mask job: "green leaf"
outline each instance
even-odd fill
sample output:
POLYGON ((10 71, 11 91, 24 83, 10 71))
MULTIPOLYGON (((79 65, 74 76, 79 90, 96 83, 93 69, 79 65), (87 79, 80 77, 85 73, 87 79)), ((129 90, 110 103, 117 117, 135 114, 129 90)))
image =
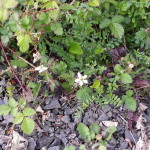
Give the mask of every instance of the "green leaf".
POLYGON ((4 8, 0 8, 0 21, 2 21, 2 22, 6 20, 8 17, 8 10, 4 8))
POLYGON ((23 120, 24 116, 22 113, 18 112, 15 117, 13 121, 15 125, 16 124, 20 124, 23 120))
POLYGON ((82 123, 79 123, 77 129, 80 134, 80 136, 84 139, 86 139, 89 135, 90 137, 90 131, 88 127, 82 123))
POLYGON ((100 81, 99 80, 95 80, 92 86, 90 87, 93 88, 97 89, 100 85, 100 81))
POLYGON ((110 26, 111 31, 112 35, 113 35, 117 38, 121 39, 124 33, 124 28, 118 23, 111 23, 110 26))
POLYGON ((27 117, 26 116, 23 120, 22 125, 21 123, 21 128, 25 134, 30 135, 34 129, 35 128, 35 124, 33 120, 27 117))
POLYGON ((115 15, 114 17, 113 15, 112 22, 115 23, 120 23, 124 21, 124 17, 119 15, 115 15))
POLYGON ((69 146, 64 149, 65 150, 75 150, 75 147, 72 145, 69 146))
POLYGON ((11 3, 10 0, 2 0, 2 6, 5 8, 13 8, 18 4, 17 0, 11 0, 11 3))
POLYGON ((14 66, 21 67, 26 67, 28 64, 22 60, 18 59, 13 59, 15 60, 11 60, 11 64, 14 66))
POLYGON ((11 108, 10 115, 14 116, 15 117, 18 112, 18 108, 16 106, 15 108, 11 108))
POLYGON ((31 81, 30 81, 28 85, 29 88, 36 88, 37 86, 37 84, 31 81))
POLYGON ((61 23, 57 22, 53 23, 51 26, 51 30, 54 31, 55 34, 58 35, 62 35, 63 33, 63 29, 61 23))
POLYGON ((108 149, 104 146, 102 145, 97 149, 100 150, 106 150, 108 149))
POLYGON ((1 40, 4 45, 7 45, 9 41, 9 36, 7 35, 3 35, 2 37, 1 35, 1 40))
POLYGON ((18 103, 19 105, 22 109, 24 108, 26 104, 26 100, 22 100, 18 103))
POLYGON ((4 105, 0 105, 0 115, 7 115, 11 110, 11 109, 8 105, 2 104, 4 105))
POLYGON ((89 103, 91 99, 91 96, 92 92, 91 88, 90 88, 86 86, 84 86, 84 87, 77 91, 76 96, 76 97, 86 103, 89 103))
POLYGON ((129 74, 125 73, 121 75, 120 78, 121 82, 124 84, 128 84, 133 82, 133 80, 131 76, 129 74))
POLYGON ((116 64, 114 68, 115 73, 119 74, 123 74, 124 73, 124 69, 118 64, 116 64))
POLYGON ((71 46, 69 50, 70 53, 77 55, 81 55, 83 52, 79 44, 80 43, 74 42, 73 43, 72 41, 71 46))
POLYGON ((27 109, 26 107, 23 111, 24 116, 31 116, 35 114, 36 113, 35 110, 29 107, 27 109))
POLYGON ((8 102, 9 106, 12 107, 16 107, 18 104, 14 98, 10 98, 8 102))
POLYGON ((89 5, 94 6, 99 6, 100 4, 100 0, 89 0, 89 5))
POLYGON ((94 51, 95 54, 99 54, 104 52, 104 49, 103 48, 99 48, 94 51))
POLYGON ((90 128, 94 133, 98 134, 100 129, 100 126, 98 124, 94 123, 93 123, 90 128))
POLYGON ((136 100, 134 98, 126 96, 125 94, 122 98, 125 102, 125 106, 129 109, 133 111, 137 110, 136 109, 136 100))
POLYGON ((105 19, 101 22, 100 27, 102 29, 108 27, 109 27, 109 26, 111 22, 111 20, 109 19, 105 19))
POLYGON ((48 12, 50 18, 54 20, 55 21, 56 21, 59 15, 59 8, 56 2, 54 1, 51 1, 47 2, 41 7, 44 8, 48 9, 55 8, 57 9, 51 10, 48 12))
POLYGON ((117 129, 115 126, 111 126, 107 128, 106 131, 107 132, 109 133, 106 139, 108 142, 110 140, 114 132, 118 130, 117 129))
POLYGON ((127 92, 126 90, 126 94, 129 98, 130 97, 133 95, 133 90, 128 90, 127 92))
POLYGON ((72 10, 74 7, 74 6, 66 3, 65 4, 61 4, 59 7, 61 10, 66 11, 72 10))
POLYGON ((29 35, 25 34, 21 35, 18 35, 17 38, 18 43, 16 44, 20 47, 20 51, 23 52, 27 52, 29 48, 29 45, 32 41, 29 35))

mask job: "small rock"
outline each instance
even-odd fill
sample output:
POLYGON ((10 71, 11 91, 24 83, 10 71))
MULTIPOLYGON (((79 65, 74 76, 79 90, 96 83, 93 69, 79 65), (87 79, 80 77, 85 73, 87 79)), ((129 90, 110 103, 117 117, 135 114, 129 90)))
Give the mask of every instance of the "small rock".
POLYGON ((73 112, 74 111, 70 108, 66 108, 64 114, 67 115, 71 115, 73 112))
POLYGON ((105 114, 103 114, 99 116, 98 121, 104 121, 108 120, 109 117, 105 114))
POLYGON ((68 115, 66 115, 62 117, 61 119, 65 124, 66 122, 66 124, 70 122, 70 119, 68 115))
POLYGON ((7 83, 3 80, 0 81, 0 86, 6 85, 4 84, 7 83))
POLYGON ((52 99, 54 100, 50 101, 50 103, 42 108, 46 109, 45 110, 53 109, 57 109, 62 107, 61 106, 58 100, 59 99, 52 99))
POLYGON ((45 100, 45 104, 47 105, 51 102, 49 101, 52 101, 52 96, 48 96, 45 100))
POLYGON ((94 123, 95 122, 94 118, 89 118, 88 121, 90 124, 94 123))
POLYGON ((71 130, 74 130, 75 128, 76 123, 72 122, 69 122, 68 125, 71 130))
POLYGON ((4 102, 0 97, 0 105, 4 104, 4 102))
POLYGON ((38 148, 47 147, 52 143, 54 139, 52 137, 44 136, 40 138, 39 138, 37 142, 38 144, 38 148))
POLYGON ((121 150, 129 148, 128 147, 128 142, 124 141, 121 145, 122 146, 118 149, 121 150))
POLYGON ((70 139, 74 139, 76 136, 76 134, 74 133, 71 134, 67 137, 70 139))
POLYGON ((54 147, 49 147, 48 150, 61 150, 61 147, 59 146, 52 146, 54 147))
POLYGON ((133 143, 137 142, 138 140, 138 136, 134 133, 131 134, 129 130, 125 130, 125 138, 128 139, 133 143), (134 139, 133 140, 133 138, 134 138, 134 139))
POLYGON ((36 144, 35 140, 32 138, 31 137, 28 141, 28 150, 35 150, 36 144))
POLYGON ((98 118, 98 114, 94 113, 93 116, 96 120, 98 118))
POLYGON ((68 139, 66 138, 62 138, 62 142, 64 143, 65 146, 68 142, 68 139))
POLYGON ((110 119, 112 116, 112 112, 110 110, 107 114, 107 115, 110 119))
POLYGON ((111 107, 109 106, 105 106, 107 107, 103 107, 102 109, 104 112, 105 113, 106 113, 111 110, 111 107))

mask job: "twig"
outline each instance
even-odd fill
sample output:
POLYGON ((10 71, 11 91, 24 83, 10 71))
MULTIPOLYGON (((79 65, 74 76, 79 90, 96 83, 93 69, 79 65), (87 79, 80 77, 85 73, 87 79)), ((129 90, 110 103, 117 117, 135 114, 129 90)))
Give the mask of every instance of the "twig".
POLYGON ((9 61, 4 49, 2 43, 0 41, 0 45, 4 54, 4 56, 7 62, 10 67, 12 72, 19 84, 23 92, 23 96, 25 92, 26 91, 21 82, 17 76, 12 66, 9 61))
POLYGON ((15 52, 10 48, 8 47, 6 47, 7 49, 17 56, 17 57, 25 62, 34 68, 35 68, 35 66, 23 58, 21 57, 15 52))

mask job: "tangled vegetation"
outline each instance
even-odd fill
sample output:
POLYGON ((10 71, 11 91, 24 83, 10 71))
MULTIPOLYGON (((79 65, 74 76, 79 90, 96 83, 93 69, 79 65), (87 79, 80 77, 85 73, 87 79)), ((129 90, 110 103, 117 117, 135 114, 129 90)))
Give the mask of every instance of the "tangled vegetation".
POLYGON ((21 128, 25 134, 31 134, 35 125, 34 121, 29 116, 36 114, 35 109, 42 104, 36 102, 36 98, 41 94, 43 98, 50 94, 59 95, 65 95, 71 101, 76 101, 78 104, 78 109, 75 114, 77 118, 83 113, 85 108, 89 107, 92 102, 96 102, 102 106, 111 104, 116 107, 120 107, 124 106, 135 112, 138 106, 136 98, 139 96, 148 95, 149 91, 150 77, 150 72, 149 68, 150 64, 150 12, 148 11, 150 4, 149 0, 136 0, 132 1, 124 0, 84 0, 80 1, 60 0, 10 0, 0 0, 0 34, 1 38, 0 47, 0 63, 7 68, 0 72, 0 78, 7 80, 7 84, 6 89, 1 87, 0 91, 9 96, 9 103, 0 106, 0 115, 10 115, 14 116, 14 124, 21 124, 21 128), (16 99, 13 97, 17 93, 21 95, 16 99), (40 92, 43 86, 47 87, 44 91, 40 92), (31 109, 31 103, 33 104, 31 109))

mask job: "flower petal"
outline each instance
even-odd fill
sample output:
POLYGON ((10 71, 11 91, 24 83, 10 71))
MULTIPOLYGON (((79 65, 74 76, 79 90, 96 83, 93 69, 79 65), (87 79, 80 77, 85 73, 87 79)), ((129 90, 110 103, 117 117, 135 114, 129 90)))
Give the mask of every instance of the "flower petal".
POLYGON ((85 75, 81 78, 86 79, 87 77, 87 75, 85 75))
POLYGON ((82 80, 79 79, 75 79, 75 82, 78 83, 82 80))
POLYGON ((88 80, 83 80, 82 79, 83 83, 88 84, 88 80))
POLYGON ((81 80, 79 83, 80 86, 83 86, 83 82, 81 80))
POLYGON ((81 73, 79 71, 77 74, 79 79, 83 78, 82 77, 81 73))

